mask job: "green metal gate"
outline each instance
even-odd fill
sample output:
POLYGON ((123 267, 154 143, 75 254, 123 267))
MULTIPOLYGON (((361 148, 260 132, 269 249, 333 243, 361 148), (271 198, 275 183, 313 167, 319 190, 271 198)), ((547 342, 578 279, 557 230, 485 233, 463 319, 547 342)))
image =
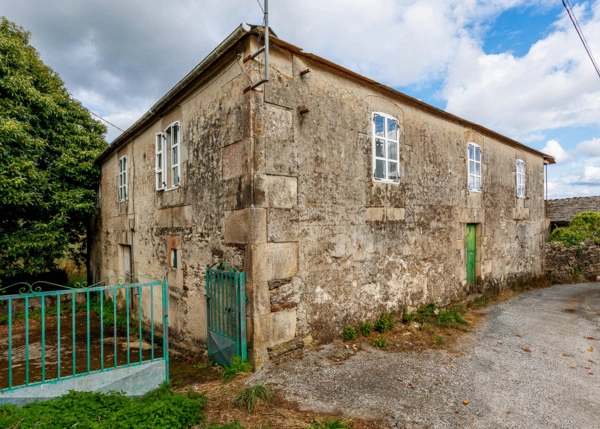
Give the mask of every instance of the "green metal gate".
POLYGON ((70 287, 44 282, 20 283, 0 288, 0 329, 6 336, 0 338, 0 405, 11 403, 22 405, 36 399, 47 399, 66 393, 70 390, 90 390, 97 391, 120 390, 132 395, 139 395, 169 380, 168 337, 168 295, 167 282, 151 279, 130 283, 130 276, 114 276, 90 286, 84 283, 70 287))
POLYGON ((219 263, 215 268, 208 266, 206 270, 207 323, 208 332, 207 343, 208 358, 224 366, 229 367, 233 356, 240 356, 244 361, 247 357, 246 322, 246 298, 245 286, 246 282, 245 273, 230 267, 224 263, 219 263))
POLYGON ((471 286, 476 284, 476 224, 467 224, 466 251, 466 272, 467 284, 471 286))

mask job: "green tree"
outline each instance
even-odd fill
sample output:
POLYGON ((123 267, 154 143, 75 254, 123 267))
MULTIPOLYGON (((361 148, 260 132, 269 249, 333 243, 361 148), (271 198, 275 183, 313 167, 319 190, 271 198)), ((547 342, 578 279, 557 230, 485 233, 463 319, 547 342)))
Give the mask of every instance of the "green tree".
POLYGON ((549 239, 550 242, 561 242, 567 247, 578 245, 587 239, 593 240, 600 245, 600 212, 581 212, 572 219, 568 227, 558 227, 550 234, 549 239))
POLYGON ((100 171, 93 160, 106 146, 104 125, 93 119, 85 108, 69 94, 58 75, 41 61, 37 52, 29 43, 30 34, 2 16, 0 22, 0 279, 22 274, 39 274, 54 268, 54 260, 69 253, 82 263, 85 252, 86 227, 89 217, 96 212, 96 194, 100 171))

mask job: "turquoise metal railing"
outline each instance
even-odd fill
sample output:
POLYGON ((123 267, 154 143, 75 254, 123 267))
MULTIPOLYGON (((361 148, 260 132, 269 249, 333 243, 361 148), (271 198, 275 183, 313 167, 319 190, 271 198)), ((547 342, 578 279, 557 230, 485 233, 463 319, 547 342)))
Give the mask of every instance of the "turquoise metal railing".
POLYGON ((127 366, 139 365, 149 361, 163 360, 165 364, 165 381, 169 382, 168 335, 168 294, 166 281, 149 280, 136 283, 127 283, 128 277, 114 276, 88 287, 86 284, 76 284, 74 288, 44 282, 20 283, 0 288, 0 333, 5 329, 6 335, 0 334, 0 388, 4 390, 24 386, 33 386, 127 366), (137 340, 138 355, 132 356, 132 340, 137 340), (155 310, 155 298, 160 294, 161 306, 155 310), (149 350, 144 351, 143 342, 146 337, 150 343, 149 350), (126 343, 125 350, 119 349, 118 342, 126 343), (157 337, 163 344, 157 351, 157 337), (112 347, 105 346, 112 341, 112 347))
POLYGON ((228 367, 233 356, 240 356, 244 361, 247 357, 246 319, 246 296, 245 289, 246 281, 245 273, 220 262, 215 268, 208 266, 206 270, 207 323, 208 328, 207 349, 209 359, 228 367))

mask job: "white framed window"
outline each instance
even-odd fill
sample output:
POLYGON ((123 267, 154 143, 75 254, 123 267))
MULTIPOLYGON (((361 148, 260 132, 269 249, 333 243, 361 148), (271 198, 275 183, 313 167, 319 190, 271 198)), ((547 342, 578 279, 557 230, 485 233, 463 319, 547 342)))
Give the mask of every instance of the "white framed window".
POLYGON ((118 189, 119 201, 123 201, 127 200, 127 156, 122 156, 118 162, 119 171, 118 178, 118 189))
POLYGON ((165 137, 165 133, 157 133, 155 141, 156 146, 155 150, 156 158, 156 164, 155 169, 156 175, 156 189, 161 190, 165 189, 166 184, 164 174, 164 159, 165 137))
POLYGON ((373 113, 373 176, 375 181, 397 183, 399 182, 399 125, 398 120, 388 115, 381 113, 373 113))
POLYGON ((468 190, 473 191, 480 192, 482 188, 481 161, 482 152, 480 147, 474 143, 468 143, 468 190))
POLYGON ((524 160, 518 159, 516 162, 516 175, 517 193, 517 197, 525 198, 526 175, 525 164, 524 160))
POLYGON ((156 190, 167 190, 176 188, 180 186, 181 179, 180 162, 180 152, 181 134, 179 122, 174 122, 166 128, 164 132, 156 134, 155 143, 156 165, 155 163, 156 190))

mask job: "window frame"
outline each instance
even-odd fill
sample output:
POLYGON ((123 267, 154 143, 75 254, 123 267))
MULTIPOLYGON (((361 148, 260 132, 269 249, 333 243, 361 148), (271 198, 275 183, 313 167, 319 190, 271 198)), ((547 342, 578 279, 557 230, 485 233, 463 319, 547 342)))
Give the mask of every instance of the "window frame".
POLYGON ((467 182, 468 186, 468 190, 471 192, 482 192, 482 148, 475 143, 469 141, 467 149, 467 166, 468 178, 467 182), (471 155, 471 148, 473 148, 473 158, 471 155), (477 158, 477 154, 479 155, 477 158))
POLYGON ((155 182, 157 191, 175 189, 181 186, 181 126, 180 121, 175 121, 165 128, 162 132, 156 133, 155 138, 155 182))
POLYGON ((372 127, 372 172, 373 181, 379 183, 387 183, 400 184, 400 146, 399 142, 400 134, 400 124, 399 120, 390 115, 380 112, 373 112, 371 117, 372 127), (383 135, 378 134, 377 123, 377 117, 383 118, 383 135), (389 124, 392 120, 396 125, 395 132, 395 137, 389 137, 389 124), (384 163, 384 177, 377 177, 378 169, 378 161, 384 163), (378 140, 383 142, 383 156, 378 155, 378 140), (390 155, 390 144, 395 145, 396 149, 395 157, 390 155), (393 174, 389 168, 394 164, 396 165, 395 178, 393 178, 393 174))
POLYGON ((118 171, 119 169, 118 178, 118 197, 120 202, 126 201, 128 198, 128 191, 127 187, 128 183, 127 170, 127 155, 124 155, 118 159, 118 171))
POLYGON ((526 198, 526 165, 525 161, 521 159, 516 159, 516 175, 517 197, 520 198, 526 198))

